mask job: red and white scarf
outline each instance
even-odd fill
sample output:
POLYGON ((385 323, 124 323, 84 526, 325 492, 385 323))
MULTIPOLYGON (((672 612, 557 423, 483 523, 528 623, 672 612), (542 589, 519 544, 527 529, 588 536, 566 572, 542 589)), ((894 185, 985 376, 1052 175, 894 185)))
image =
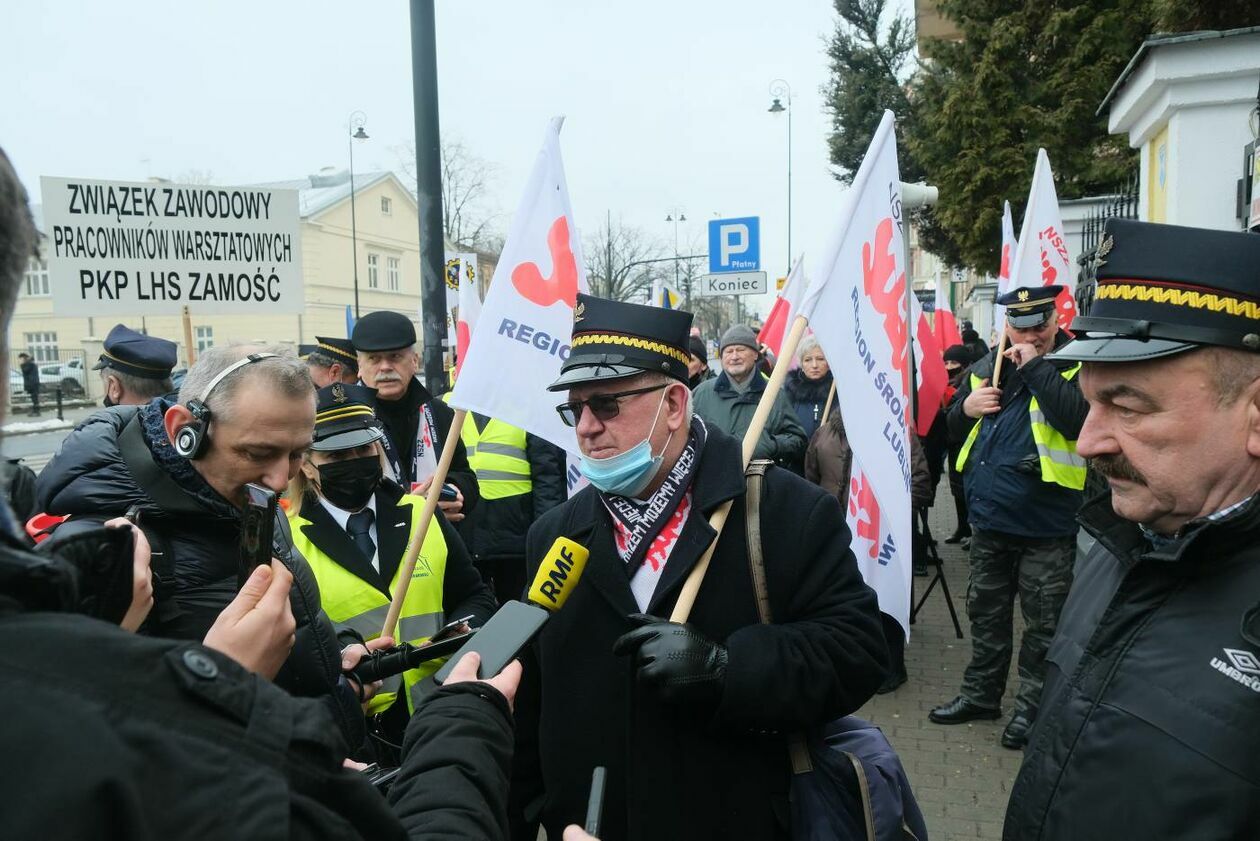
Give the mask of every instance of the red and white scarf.
POLYGON ((603 493, 599 494, 612 519, 614 542, 619 555, 631 571, 631 589, 640 610, 646 610, 670 555, 685 527, 692 505, 691 486, 707 431, 699 416, 693 418, 687 444, 661 486, 649 497, 643 500, 603 493))

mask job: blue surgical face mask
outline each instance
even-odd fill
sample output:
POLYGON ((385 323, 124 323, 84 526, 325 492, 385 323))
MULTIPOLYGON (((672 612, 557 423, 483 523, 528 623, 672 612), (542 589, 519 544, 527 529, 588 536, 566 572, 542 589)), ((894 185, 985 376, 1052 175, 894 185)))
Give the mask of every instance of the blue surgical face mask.
POLYGON ((622 496, 637 497, 651 482, 661 467, 664 451, 672 438, 672 431, 660 455, 654 456, 651 451, 650 438, 663 405, 666 389, 662 396, 654 419, 644 440, 620 454, 605 458, 596 458, 580 455, 581 472, 596 488, 603 492, 622 496))

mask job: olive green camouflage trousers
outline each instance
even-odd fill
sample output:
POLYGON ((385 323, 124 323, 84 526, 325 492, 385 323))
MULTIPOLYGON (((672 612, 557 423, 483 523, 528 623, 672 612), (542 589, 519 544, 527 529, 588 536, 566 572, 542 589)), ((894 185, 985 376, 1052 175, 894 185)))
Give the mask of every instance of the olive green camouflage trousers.
POLYGON ((1075 551, 1075 538, 1029 538, 973 528, 967 603, 972 640, 972 657, 964 675, 961 694, 973 704, 998 709, 1005 691, 1013 649, 1013 613, 1017 593, 1025 626, 1019 649, 1018 666, 1019 683, 1014 711, 1035 719, 1044 682, 1046 655, 1071 584, 1075 551))

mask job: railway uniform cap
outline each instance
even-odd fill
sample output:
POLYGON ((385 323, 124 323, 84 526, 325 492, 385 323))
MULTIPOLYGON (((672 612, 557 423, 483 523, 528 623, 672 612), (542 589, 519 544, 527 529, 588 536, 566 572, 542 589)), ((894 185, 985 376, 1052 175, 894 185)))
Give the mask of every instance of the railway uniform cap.
POLYGON ((157 337, 145 335, 118 323, 111 330, 103 342, 103 351, 93 370, 109 368, 119 372, 146 379, 163 380, 168 379, 177 361, 177 346, 173 342, 157 337))
POLYGON ((317 391, 317 403, 314 436, 310 449, 316 451, 335 451, 355 448, 381 439, 384 433, 376 420, 374 408, 376 391, 365 386, 335 383, 317 391))
POLYGON ((1054 316, 1056 309, 1055 299, 1065 288, 1060 285, 1049 285, 1038 287, 1018 287, 996 298, 996 303, 1005 307, 1007 323, 1018 329, 1028 329, 1038 327, 1054 316))
POLYGON ((1077 316, 1070 326, 1076 338, 1053 353, 1050 358, 1095 362, 1129 362, 1163 357, 1210 345, 1260 353, 1260 237, 1252 233, 1223 231, 1109 218, 1095 258, 1097 284, 1093 303, 1087 315, 1077 316))
POLYGON ((354 345, 349 339, 345 339, 316 336, 316 345, 302 347, 309 348, 308 353, 313 352, 321 354, 343 364, 357 372, 358 368, 358 360, 354 345))
POLYGON ((548 391, 562 391, 579 384, 624 378, 647 372, 660 372, 687 384, 692 314, 681 310, 672 310, 609 300, 578 293, 574 310, 574 321, 569 358, 562 364, 560 377, 548 387, 548 391))

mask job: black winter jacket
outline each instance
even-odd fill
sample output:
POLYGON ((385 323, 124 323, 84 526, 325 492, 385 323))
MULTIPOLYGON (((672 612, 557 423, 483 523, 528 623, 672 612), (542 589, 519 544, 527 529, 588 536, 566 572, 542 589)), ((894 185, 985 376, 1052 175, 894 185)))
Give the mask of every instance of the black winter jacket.
POLYGON ((1260 836, 1260 650, 1260 494, 1219 521, 1194 520, 1173 544, 1154 549, 1136 525, 1114 515, 1109 493, 1085 506, 1080 521, 1099 541, 1078 568, 1051 647, 1040 714, 1009 802, 1004 833, 1005 841, 1119 839, 1254 839, 1260 836))
MULTIPOLYGON (((166 403, 159 398, 145 407, 121 406, 99 411, 78 425, 40 475, 36 487, 40 511, 73 517, 57 528, 53 538, 70 536, 125 513, 133 505, 140 506, 140 524, 153 545, 155 572, 155 609, 143 628, 147 634, 200 641, 236 593, 241 511, 213 490, 156 430, 166 403)), ((274 682, 296 696, 319 697, 328 703, 347 741, 356 748, 365 737, 363 717, 354 692, 341 676, 340 646, 331 623, 321 608, 317 582, 303 558, 293 550, 285 516, 277 515, 273 553, 295 576, 290 600, 297 625, 295 647, 274 682)))
MULTIPOLYGON (((788 372, 784 383, 784 387, 796 416, 804 431, 807 441, 811 439, 818 428, 824 415, 828 396, 835 378, 829 370, 821 379, 811 380, 805 376, 803 371, 798 368, 788 372)), ((838 403, 837 395, 831 394, 832 412, 837 410, 838 403)))
POLYGON ((60 613, 0 613, 0 632, 12 644, 1 653, 0 720, 4 720, 6 761, 0 769, 0 806, 6 838, 105 838, 228 841, 239 839, 367 839, 373 841, 506 838, 506 798, 512 734, 510 714, 503 696, 483 684, 465 683, 442 688, 421 706, 408 727, 402 767, 387 802, 360 773, 341 767, 345 749, 325 708, 309 699, 294 699, 224 656, 196 644, 138 637, 94 619, 60 613))
POLYGON ((422 704, 407 728, 402 767, 386 803, 361 774, 341 767, 346 748, 326 708, 310 699, 293 698, 221 654, 197 644, 135 636, 102 621, 67 612, 88 597, 81 574, 52 552, 31 553, 11 534, 7 510, 0 503, 0 633, 9 644, 0 654, 0 707, 7 761, 0 765, 0 812, 5 838, 101 838, 215 841, 233 839, 368 839, 376 841, 506 837, 506 796, 512 744, 511 715, 504 696, 482 683, 444 686, 422 704))
MULTIPOLYGON (((740 442, 710 425, 692 486, 693 507, 646 612, 668 618, 685 579, 715 535, 707 518, 726 499, 735 500, 689 620, 700 632, 726 646, 729 654, 723 697, 715 709, 670 708, 635 684, 630 659, 612 655, 613 641, 633 627, 626 616, 638 612, 625 564, 615 550, 609 514, 595 489, 589 487, 543 517, 529 532, 527 558, 532 579, 547 548, 562 534, 591 549, 581 582, 543 629, 524 660, 526 671, 517 699, 518 751, 512 796, 521 815, 539 807, 549 838, 559 838, 566 823, 582 823, 593 766, 608 767, 602 839, 758 840, 787 837, 789 768, 785 732, 851 713, 870 698, 885 672, 887 653, 875 596, 857 569, 837 498, 781 468, 766 471, 760 516, 766 576, 775 625, 760 624, 748 562, 740 442)), ((534 841, 538 832, 518 823, 515 838, 534 841)))

